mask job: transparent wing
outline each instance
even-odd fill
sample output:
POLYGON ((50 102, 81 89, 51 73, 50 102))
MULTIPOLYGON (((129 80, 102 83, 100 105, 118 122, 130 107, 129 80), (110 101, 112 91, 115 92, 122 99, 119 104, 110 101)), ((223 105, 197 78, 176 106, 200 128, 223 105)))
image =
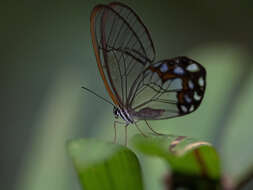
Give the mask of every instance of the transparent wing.
POLYGON ((178 57, 168 60, 164 60, 150 66, 142 73, 138 77, 135 82, 130 91, 129 101, 131 109, 131 114, 138 120, 144 120, 165 119, 184 115, 193 112, 199 107, 204 95, 206 84, 206 72, 203 66, 196 62, 186 57, 178 57))
POLYGON ((146 28, 138 16, 134 12, 132 9, 120 3, 112 3, 107 6, 105 5, 99 5, 95 7, 91 15, 91 27, 92 39, 97 61, 101 75, 104 81, 106 87, 114 103, 122 107, 127 105, 127 98, 130 88, 137 77, 153 61, 155 56, 155 52, 153 44, 149 34, 146 28))
POLYGON ((118 2, 114 2, 109 4, 109 6, 119 14, 125 21, 126 22, 122 25, 123 26, 118 28, 119 30, 115 28, 114 29, 115 34, 120 35, 118 39, 115 36, 115 42, 114 47, 119 47, 126 50, 128 53, 134 56, 142 62, 153 62, 155 58, 155 51, 153 43, 150 35, 147 28, 146 27, 143 23, 138 15, 129 7, 128 6, 118 2), (128 32, 131 31, 130 33, 128 32))

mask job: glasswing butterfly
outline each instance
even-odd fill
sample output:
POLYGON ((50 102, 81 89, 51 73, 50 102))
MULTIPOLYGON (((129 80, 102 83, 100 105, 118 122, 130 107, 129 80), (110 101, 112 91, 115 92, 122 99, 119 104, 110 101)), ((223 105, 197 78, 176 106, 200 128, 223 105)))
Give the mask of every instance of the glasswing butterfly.
MULTIPOLYGON (((206 84, 206 73, 205 68, 195 61, 185 56, 181 56, 155 62, 155 48, 148 30, 141 20, 139 16, 128 6, 118 2, 113 2, 107 5, 98 5, 94 7, 90 17, 92 42, 98 67, 105 86, 113 102, 114 108, 113 112, 116 118, 122 118, 126 127, 131 123, 136 125, 137 121, 145 121, 150 128, 146 120, 157 120, 171 118, 185 115, 194 111, 199 107, 204 95, 206 84)), ((117 121, 114 122, 115 132, 116 139, 116 126, 117 121)))

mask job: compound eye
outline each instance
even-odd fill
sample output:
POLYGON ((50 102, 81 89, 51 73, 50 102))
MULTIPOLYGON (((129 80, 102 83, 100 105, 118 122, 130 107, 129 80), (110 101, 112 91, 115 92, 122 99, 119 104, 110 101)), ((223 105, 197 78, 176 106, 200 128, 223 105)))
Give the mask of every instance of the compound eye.
POLYGON ((118 109, 115 107, 114 106, 113 111, 114 115, 117 120, 119 116, 118 112, 118 109))

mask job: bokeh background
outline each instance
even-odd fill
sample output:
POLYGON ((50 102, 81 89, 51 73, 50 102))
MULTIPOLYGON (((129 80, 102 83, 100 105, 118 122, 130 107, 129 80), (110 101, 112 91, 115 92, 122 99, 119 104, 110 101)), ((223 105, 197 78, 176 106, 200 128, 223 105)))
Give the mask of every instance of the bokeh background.
MULTIPOLYGON (((0 6, 0 67, 0 87, 1 91, 0 106, 1 115, 0 148, 0 188, 5 190, 59 190, 80 189, 76 175, 65 148, 66 141, 73 138, 86 137, 93 137, 111 142, 113 138, 113 120, 112 107, 81 89, 82 84, 102 95, 109 98, 98 71, 92 47, 89 26, 89 19, 92 8, 97 4, 110 2, 97 0, 69 1, 15 1, 1 1, 0 6)), ((248 0, 240 1, 206 1, 189 0, 174 1, 128 0, 123 2, 133 8, 143 20, 150 32, 157 50, 157 60, 182 55, 189 56, 204 65, 207 70, 207 88, 206 95, 202 104, 198 110, 189 116, 168 120, 150 122, 153 128, 159 132, 190 136, 202 140, 209 141, 215 145, 221 156, 223 167, 223 172, 231 177, 232 181, 240 179, 243 174, 253 168, 253 152, 252 145, 253 131, 252 122, 253 92, 252 60, 253 38, 253 1, 248 0)), ((162 161, 151 158, 142 158, 146 186, 148 190, 162 189, 162 183, 161 171, 165 172, 162 161)), ((131 126, 129 130, 130 136, 138 132, 131 126)), ((119 134, 124 135, 120 128, 119 134)))

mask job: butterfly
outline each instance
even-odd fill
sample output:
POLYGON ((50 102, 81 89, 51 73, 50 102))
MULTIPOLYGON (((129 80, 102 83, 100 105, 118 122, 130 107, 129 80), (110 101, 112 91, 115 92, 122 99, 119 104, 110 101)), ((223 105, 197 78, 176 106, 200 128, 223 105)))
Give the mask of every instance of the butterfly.
POLYGON ((197 62, 185 56, 180 56, 165 60, 155 61, 155 48, 148 30, 140 18, 131 8, 124 4, 117 2, 113 2, 106 5, 99 5, 95 6, 91 14, 90 21, 92 42, 99 71, 105 86, 113 102, 114 108, 113 112, 116 118, 123 118, 126 127, 130 124, 135 124, 139 121, 158 120, 172 118, 188 114, 196 110, 199 106, 204 96, 206 85, 206 71, 204 67, 197 62))

